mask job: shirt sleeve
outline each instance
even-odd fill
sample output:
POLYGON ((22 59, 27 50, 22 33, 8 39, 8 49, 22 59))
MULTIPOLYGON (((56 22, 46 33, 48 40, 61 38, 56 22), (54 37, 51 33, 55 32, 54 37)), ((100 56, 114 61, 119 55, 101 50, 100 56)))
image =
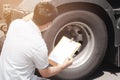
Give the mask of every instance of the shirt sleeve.
POLYGON ((33 49, 34 51, 33 52, 35 53, 32 53, 33 55, 32 54, 33 58, 32 56, 33 63, 34 63, 36 68, 39 69, 44 69, 49 65, 48 60, 48 52, 46 46, 42 46, 40 47, 36 48, 38 49, 33 49))

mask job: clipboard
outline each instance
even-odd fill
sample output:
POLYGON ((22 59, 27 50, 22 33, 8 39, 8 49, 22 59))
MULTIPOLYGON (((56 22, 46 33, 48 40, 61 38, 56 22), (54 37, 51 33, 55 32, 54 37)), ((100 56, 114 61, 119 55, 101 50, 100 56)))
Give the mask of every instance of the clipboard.
POLYGON ((64 36, 63 36, 57 44, 50 53, 48 58, 49 62, 49 64, 53 65, 54 66, 58 64, 63 64, 63 62, 64 62, 66 58, 73 57, 73 56, 78 49, 80 48, 81 44, 78 42, 73 41, 73 39, 69 39, 68 37, 64 36))

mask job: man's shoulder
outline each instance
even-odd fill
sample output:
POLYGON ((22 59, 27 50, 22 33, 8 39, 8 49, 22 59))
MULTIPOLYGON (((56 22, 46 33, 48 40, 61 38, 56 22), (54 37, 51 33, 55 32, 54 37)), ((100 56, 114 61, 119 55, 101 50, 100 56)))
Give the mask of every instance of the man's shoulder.
POLYGON ((13 25, 18 24, 16 25, 20 24, 23 25, 21 24, 26 24, 26 21, 25 21, 21 19, 16 19, 12 21, 10 25, 13 25))

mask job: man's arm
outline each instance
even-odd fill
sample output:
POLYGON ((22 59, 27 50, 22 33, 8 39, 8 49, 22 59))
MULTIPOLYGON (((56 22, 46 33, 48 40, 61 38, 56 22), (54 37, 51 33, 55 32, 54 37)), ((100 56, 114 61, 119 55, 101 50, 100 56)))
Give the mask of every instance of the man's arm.
POLYGON ((56 66, 52 66, 42 70, 39 70, 39 74, 40 73, 42 77, 49 77, 53 76, 57 74, 72 64, 73 60, 73 58, 68 58, 68 60, 67 58, 63 64, 59 64, 56 66))

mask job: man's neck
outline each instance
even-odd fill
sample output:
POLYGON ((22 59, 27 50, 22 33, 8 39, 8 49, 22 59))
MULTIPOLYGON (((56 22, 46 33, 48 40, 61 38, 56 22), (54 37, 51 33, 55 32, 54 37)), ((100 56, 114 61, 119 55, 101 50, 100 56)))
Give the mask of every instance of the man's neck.
POLYGON ((40 30, 42 32, 47 30, 48 29, 51 22, 46 23, 46 24, 40 26, 35 23, 34 19, 31 20, 37 25, 37 26, 40 30))

